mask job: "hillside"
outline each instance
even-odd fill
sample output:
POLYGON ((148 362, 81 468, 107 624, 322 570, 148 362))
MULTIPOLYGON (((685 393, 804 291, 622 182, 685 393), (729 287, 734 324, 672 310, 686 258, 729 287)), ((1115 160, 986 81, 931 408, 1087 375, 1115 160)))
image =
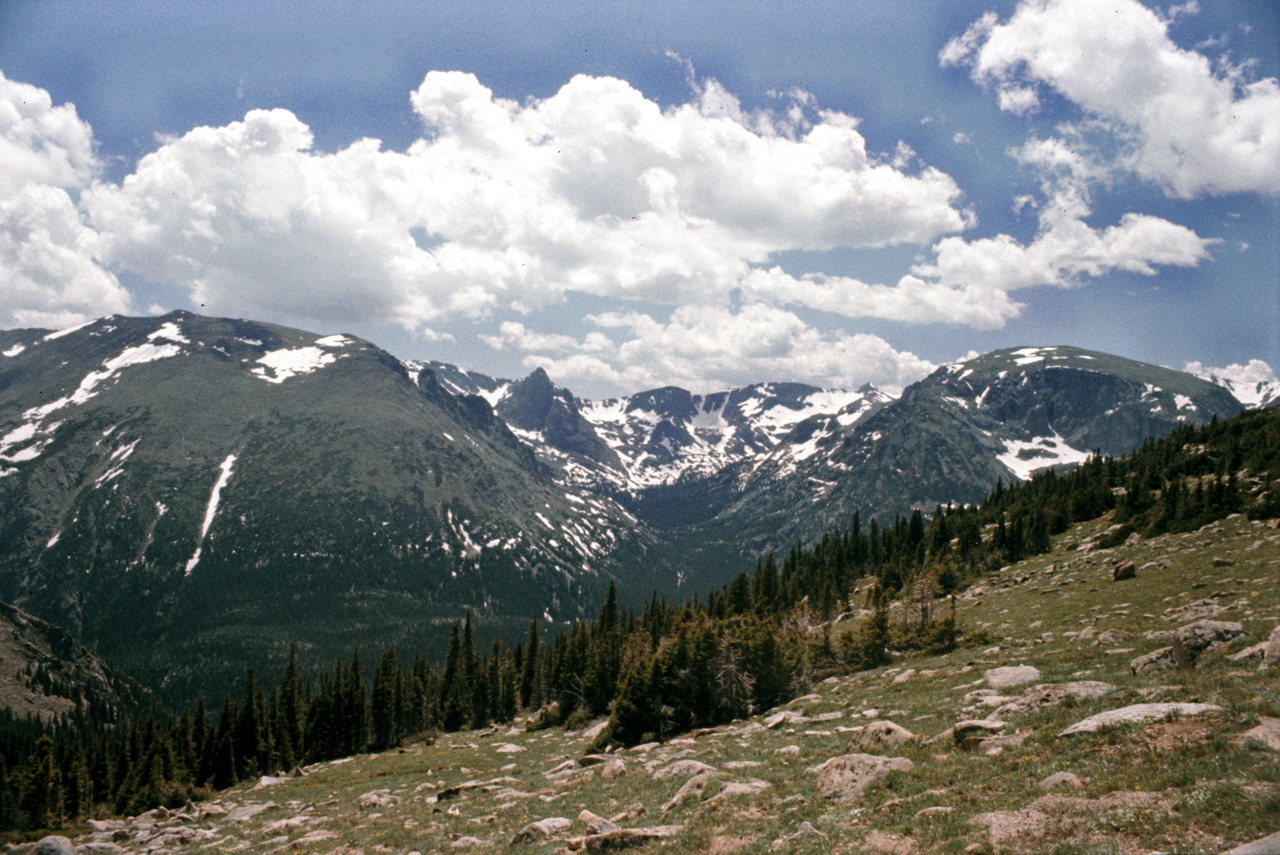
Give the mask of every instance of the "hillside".
POLYGON ((600 576, 628 546, 628 515, 605 499, 562 490, 481 398, 451 395, 428 373, 412 378, 400 362, 367 342, 339 335, 321 337, 280 327, 177 313, 160 318, 108 318, 62 334, 9 333, 0 367, 0 597, 67 628, 148 684, 180 699, 231 685, 247 664, 283 656, 282 642, 299 641, 310 662, 326 662, 357 644, 402 646, 442 654, 444 640, 435 623, 472 605, 481 613, 485 634, 518 632, 531 615, 568 618, 604 594, 600 576))
MULTIPOLYGON (((104 822, 77 843, 115 839, 130 853, 183 843, 253 854, 297 849, 333 855, 443 851, 592 851, 654 839, 650 851, 759 852, 1217 852, 1275 831, 1280 817, 1280 712, 1273 689, 1275 671, 1259 672, 1260 648, 1280 622, 1280 534, 1266 524, 1236 516, 1195 532, 1163 536, 1113 549, 1096 548, 1110 520, 1079 525, 1055 539, 1053 552, 1006 568, 957 597, 954 610, 971 637, 965 648, 945 655, 897 655, 889 665, 860 673, 817 673, 803 697, 746 719, 602 756, 587 753, 594 732, 530 731, 521 726, 459 733, 378 755, 364 755, 308 767, 304 777, 256 779, 184 812, 152 812, 127 822, 104 822), (1171 665, 1135 671, 1131 663, 1169 643, 1169 635, 1206 617, 1244 631, 1220 649, 1203 652, 1188 671, 1171 665), (1064 732, 1095 715, 1151 703, 1187 706, 1138 708, 1154 717, 1073 736, 1064 732), (1137 577, 1115 582, 1113 569, 1129 562, 1137 577)), ((839 625, 813 626, 815 640, 830 632, 838 645, 839 625)), ((895 609, 891 622, 910 619, 895 609)))
POLYGON ((9 605, 0 602, 0 706, 16 718, 34 716, 47 721, 78 711, 93 722, 108 723, 154 711, 159 707, 142 686, 107 663, 63 630, 9 605))

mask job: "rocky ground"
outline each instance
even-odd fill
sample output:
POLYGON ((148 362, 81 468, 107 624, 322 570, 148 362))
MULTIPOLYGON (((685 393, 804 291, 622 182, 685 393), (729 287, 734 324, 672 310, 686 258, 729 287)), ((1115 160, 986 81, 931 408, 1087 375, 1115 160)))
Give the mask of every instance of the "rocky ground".
MULTIPOLYGON (((1111 551, 1095 548, 1106 520, 1074 529, 1058 540, 1053 553, 1010 567, 964 592, 955 605, 962 626, 988 640, 943 656, 899 657, 887 668, 817 680, 801 698, 748 720, 606 755, 586 754, 595 727, 579 733, 509 727, 451 735, 379 755, 362 755, 306 768, 305 775, 249 782, 187 809, 98 822, 75 840, 45 839, 43 851, 89 853, 313 853, 317 855, 403 855, 414 852, 593 852, 634 846, 656 851, 727 853, 1087 853, 1222 852, 1280 830, 1280 531, 1236 516, 1198 532, 1133 542, 1111 551)), ((1239 851, 1280 852, 1280 837, 1239 851)))

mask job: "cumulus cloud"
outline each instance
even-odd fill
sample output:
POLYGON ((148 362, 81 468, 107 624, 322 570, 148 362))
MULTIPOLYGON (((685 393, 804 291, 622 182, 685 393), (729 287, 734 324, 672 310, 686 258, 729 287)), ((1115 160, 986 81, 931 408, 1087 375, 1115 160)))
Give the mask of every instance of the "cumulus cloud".
POLYGON ((431 71, 410 99, 424 126, 424 137, 400 154, 367 139, 333 155, 313 152, 311 130, 286 110, 254 111, 227 127, 195 129, 147 156, 120 186, 99 185, 84 198, 93 223, 104 235, 103 258, 148 277, 184 283, 210 311, 298 314, 303 291, 311 317, 394 321, 413 328, 442 317, 481 316, 496 307, 539 308, 561 301, 567 291, 672 304, 723 300, 752 266, 783 250, 927 242, 968 225, 954 181, 934 168, 912 171, 869 153, 852 117, 813 110, 800 99, 781 115, 744 111, 733 96, 714 83, 703 84, 695 101, 664 110, 621 79, 577 76, 551 97, 521 104, 496 97, 471 74, 431 71))
POLYGON ((1182 197, 1243 192, 1280 193, 1280 85, 1275 78, 1247 81, 1244 67, 1222 62, 1215 67, 1205 55, 1178 47, 1167 32, 1174 17, 1198 11, 1194 2, 1173 8, 1165 19, 1135 0, 1024 0, 1007 22, 990 12, 945 46, 939 56, 943 65, 967 65, 974 80, 995 90, 1001 109, 1022 115, 1041 108, 1041 93, 1046 87, 1077 105, 1094 125, 1121 144, 1113 164, 1161 187, 1170 195, 1182 197))
POLYGON ((1099 230, 1084 222, 1090 212, 1086 201, 1069 184, 1059 189, 1040 212, 1040 227, 1033 241, 1025 244, 1006 234, 974 240, 946 236, 933 246, 933 260, 916 265, 894 285, 870 284, 848 277, 813 274, 794 276, 779 267, 753 270, 743 281, 743 291, 758 299, 780 304, 801 305, 850 317, 870 317, 913 323, 947 322, 964 324, 980 329, 999 329, 1018 316, 1025 305, 1016 301, 1011 292, 1036 287, 1075 287, 1089 278, 1117 271, 1154 276, 1158 265, 1195 266, 1208 257, 1213 240, 1199 237, 1193 230, 1154 216, 1128 213, 1116 224, 1099 230))
POLYGON ((92 131, 71 105, 54 106, 48 92, 33 86, 8 79, 0 72, 0 294, 0 326, 65 327, 96 316, 129 309, 129 296, 113 276, 93 261, 97 235, 83 224, 74 197, 93 180, 100 167, 93 150, 92 131))
POLYGON ((1247 406, 1256 406, 1274 404, 1280 395, 1280 379, 1268 363, 1260 359, 1252 359, 1246 364, 1233 363, 1223 367, 1209 367, 1198 361, 1186 362, 1185 371, 1223 386, 1233 393, 1239 401, 1247 406))
POLYGON ((715 306, 687 306, 676 308, 665 322, 640 312, 602 313, 588 319, 608 334, 575 348, 561 347, 559 341, 548 341, 525 358, 526 365, 544 367, 557 378, 606 383, 632 389, 672 384, 703 392, 755 382, 762 378, 785 377, 817 385, 848 387, 870 381, 894 391, 930 373, 936 366, 910 352, 898 351, 877 336, 867 334, 823 333, 811 327, 790 311, 759 303, 749 303, 736 310, 715 306))

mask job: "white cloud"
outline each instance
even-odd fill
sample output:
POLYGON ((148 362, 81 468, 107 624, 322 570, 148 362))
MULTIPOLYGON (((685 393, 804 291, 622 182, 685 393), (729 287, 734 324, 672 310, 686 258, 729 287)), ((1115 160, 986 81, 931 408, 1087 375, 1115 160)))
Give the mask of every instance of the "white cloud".
POLYGON ((97 236, 82 223, 73 198, 99 172, 90 127, 78 118, 73 105, 54 106, 46 90, 8 79, 0 72, 0 294, 0 326, 67 327, 99 315, 128 310, 131 301, 114 276, 100 268, 92 259, 97 236))
POLYGON ((1098 230, 1083 221, 1090 212, 1086 202, 1069 182, 1061 187, 1040 211, 1040 230, 1028 245, 1008 235, 972 240, 947 236, 933 246, 933 260, 916 265, 894 285, 870 284, 848 277, 813 274, 796 277, 777 267, 753 270, 743 281, 743 290, 756 299, 778 304, 801 305, 849 317, 871 317, 913 323, 943 322, 964 324, 980 329, 999 329, 1018 316, 1024 304, 1014 301, 1011 292, 1040 286, 1071 287, 1081 284, 1085 277, 1096 277, 1115 271, 1154 275, 1157 265, 1194 266, 1208 258, 1208 247, 1214 243, 1187 228, 1156 217, 1132 213, 1124 215, 1118 224, 1098 230))
POLYGON ((572 385, 573 381, 602 382, 633 389, 672 384, 702 392, 743 385, 766 378, 784 377, 821 386, 850 387, 869 381, 894 391, 928 374, 937 366, 909 352, 897 351, 879 337, 865 334, 821 333, 790 312, 760 303, 748 303, 735 312, 724 307, 692 306, 676 308, 665 322, 639 312, 606 313, 588 318, 619 342, 606 347, 602 336, 586 342, 573 353, 559 341, 549 341, 525 358, 527 366, 540 366, 572 385))
POLYGON ((1185 371, 1223 386, 1230 391, 1239 401, 1247 406, 1256 406, 1274 403, 1280 398, 1280 379, 1268 363, 1260 359, 1252 359, 1246 364, 1232 364, 1222 367, 1209 367, 1198 361, 1186 362, 1185 371))
POLYGON ((953 179, 932 168, 912 171, 869 153, 852 117, 809 107, 812 97, 798 92, 782 113, 748 112, 714 80, 701 85, 693 102, 664 110, 622 80, 577 76, 551 97, 522 104, 497 98, 470 73, 430 72, 410 100, 424 123, 425 136, 403 153, 385 151, 367 139, 333 155, 313 152, 311 130, 286 110, 254 111, 224 128, 197 128, 146 156, 120 186, 100 185, 86 195, 85 206, 104 238, 102 253, 112 263, 155 279, 182 283, 210 312, 396 322, 413 329, 443 317, 480 317, 496 307, 536 309, 560 302, 568 291, 670 304, 722 302, 751 267, 783 250, 928 242, 969 224, 953 179))
POLYGON ((1221 63, 1217 71, 1204 55, 1177 47, 1167 32, 1172 18, 1197 11, 1194 2, 1173 8, 1167 21, 1135 0, 1024 0, 1006 23, 990 12, 945 46, 939 56, 943 65, 967 64, 975 81, 995 88, 1001 109, 1023 115, 1040 107, 1040 87, 1048 87, 1072 102, 1122 144, 1114 164, 1164 188, 1167 193, 1180 197, 1243 192, 1280 193, 1280 84, 1273 78, 1247 82, 1244 67, 1221 63))

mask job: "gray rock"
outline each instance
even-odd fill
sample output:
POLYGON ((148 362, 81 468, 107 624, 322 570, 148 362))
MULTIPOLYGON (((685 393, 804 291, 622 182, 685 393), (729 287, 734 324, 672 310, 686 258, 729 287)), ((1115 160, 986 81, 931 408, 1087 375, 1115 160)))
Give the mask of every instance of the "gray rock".
POLYGON ((1124 642, 1132 637, 1130 633, 1120 629, 1113 628, 1104 631, 1098 634, 1095 642, 1095 646, 1113 646, 1124 642))
POLYGON ((991 688, 998 689, 1008 688, 1040 680, 1041 673, 1033 666, 1022 665, 995 668, 984 672, 984 677, 987 683, 991 688))
POLYGON ((688 777, 703 773, 715 771, 715 767, 692 759, 681 759, 655 772, 653 776, 657 781, 675 777, 688 777))
POLYGON ((1237 637, 1247 634, 1241 623, 1203 619, 1174 630, 1173 645, 1174 658, 1180 667, 1190 668, 1202 654, 1224 647, 1237 637))
POLYGON ((688 800, 700 799, 707 785, 713 777, 713 771, 704 771, 691 778, 681 787, 671 799, 662 806, 662 812, 668 812, 678 807, 688 800))
POLYGON ((879 720, 871 723, 862 728, 860 732, 856 734, 850 744, 849 748, 868 753, 886 753, 914 738, 915 734, 896 724, 887 720, 879 720))
POLYGON ((1084 789, 1084 782, 1076 775, 1069 772, 1058 772, 1048 776, 1038 784, 1039 789, 1045 792, 1049 792, 1058 789, 1077 790, 1084 789))
POLYGON ((540 839, 549 838, 570 827, 572 823, 569 819, 561 817, 552 817, 528 824, 518 831, 511 841, 512 846, 540 839))
POLYGON ((625 829, 621 828, 570 841, 572 846, 580 842, 582 848, 591 853, 617 850, 638 846, 650 840, 661 840, 676 836, 684 830, 684 826, 677 825, 625 829))
POLYGON ((1265 669, 1280 666, 1280 624, 1273 629, 1262 655, 1262 659, 1261 668, 1265 669))
POLYGON ((61 836, 47 836, 38 841, 33 851, 33 855, 76 855, 74 846, 68 838, 61 836))
POLYGON ((1114 690, 1115 686, 1099 681, 1072 681, 1072 682, 1038 685, 1025 690, 1022 696, 997 708, 994 715, 1002 719, 1010 715, 1032 712, 1059 704, 1068 698, 1085 699, 1100 697, 1114 690))
POLYGON ((817 768, 818 776, 816 791, 818 796, 829 801, 848 802, 859 798, 867 788, 894 771, 911 772, 915 765, 907 758, 891 758, 867 754, 850 754, 830 759, 817 768))
POLYGON ((1142 722, 1164 718, 1171 714, 1186 716, 1218 711, 1222 708, 1214 704, 1194 703, 1146 703, 1133 705, 1095 715, 1082 720, 1070 726, 1061 732, 1058 736, 1067 736, 1082 733, 1092 733, 1104 727, 1127 722, 1142 722))
POLYGON ((1170 646, 1161 648, 1133 659, 1130 663, 1131 674, 1137 674, 1156 669, 1171 667, 1175 664, 1174 648, 1170 646))
POLYGON ((1262 838, 1241 845, 1227 851, 1224 855, 1275 855, 1280 852, 1280 831, 1262 838))

